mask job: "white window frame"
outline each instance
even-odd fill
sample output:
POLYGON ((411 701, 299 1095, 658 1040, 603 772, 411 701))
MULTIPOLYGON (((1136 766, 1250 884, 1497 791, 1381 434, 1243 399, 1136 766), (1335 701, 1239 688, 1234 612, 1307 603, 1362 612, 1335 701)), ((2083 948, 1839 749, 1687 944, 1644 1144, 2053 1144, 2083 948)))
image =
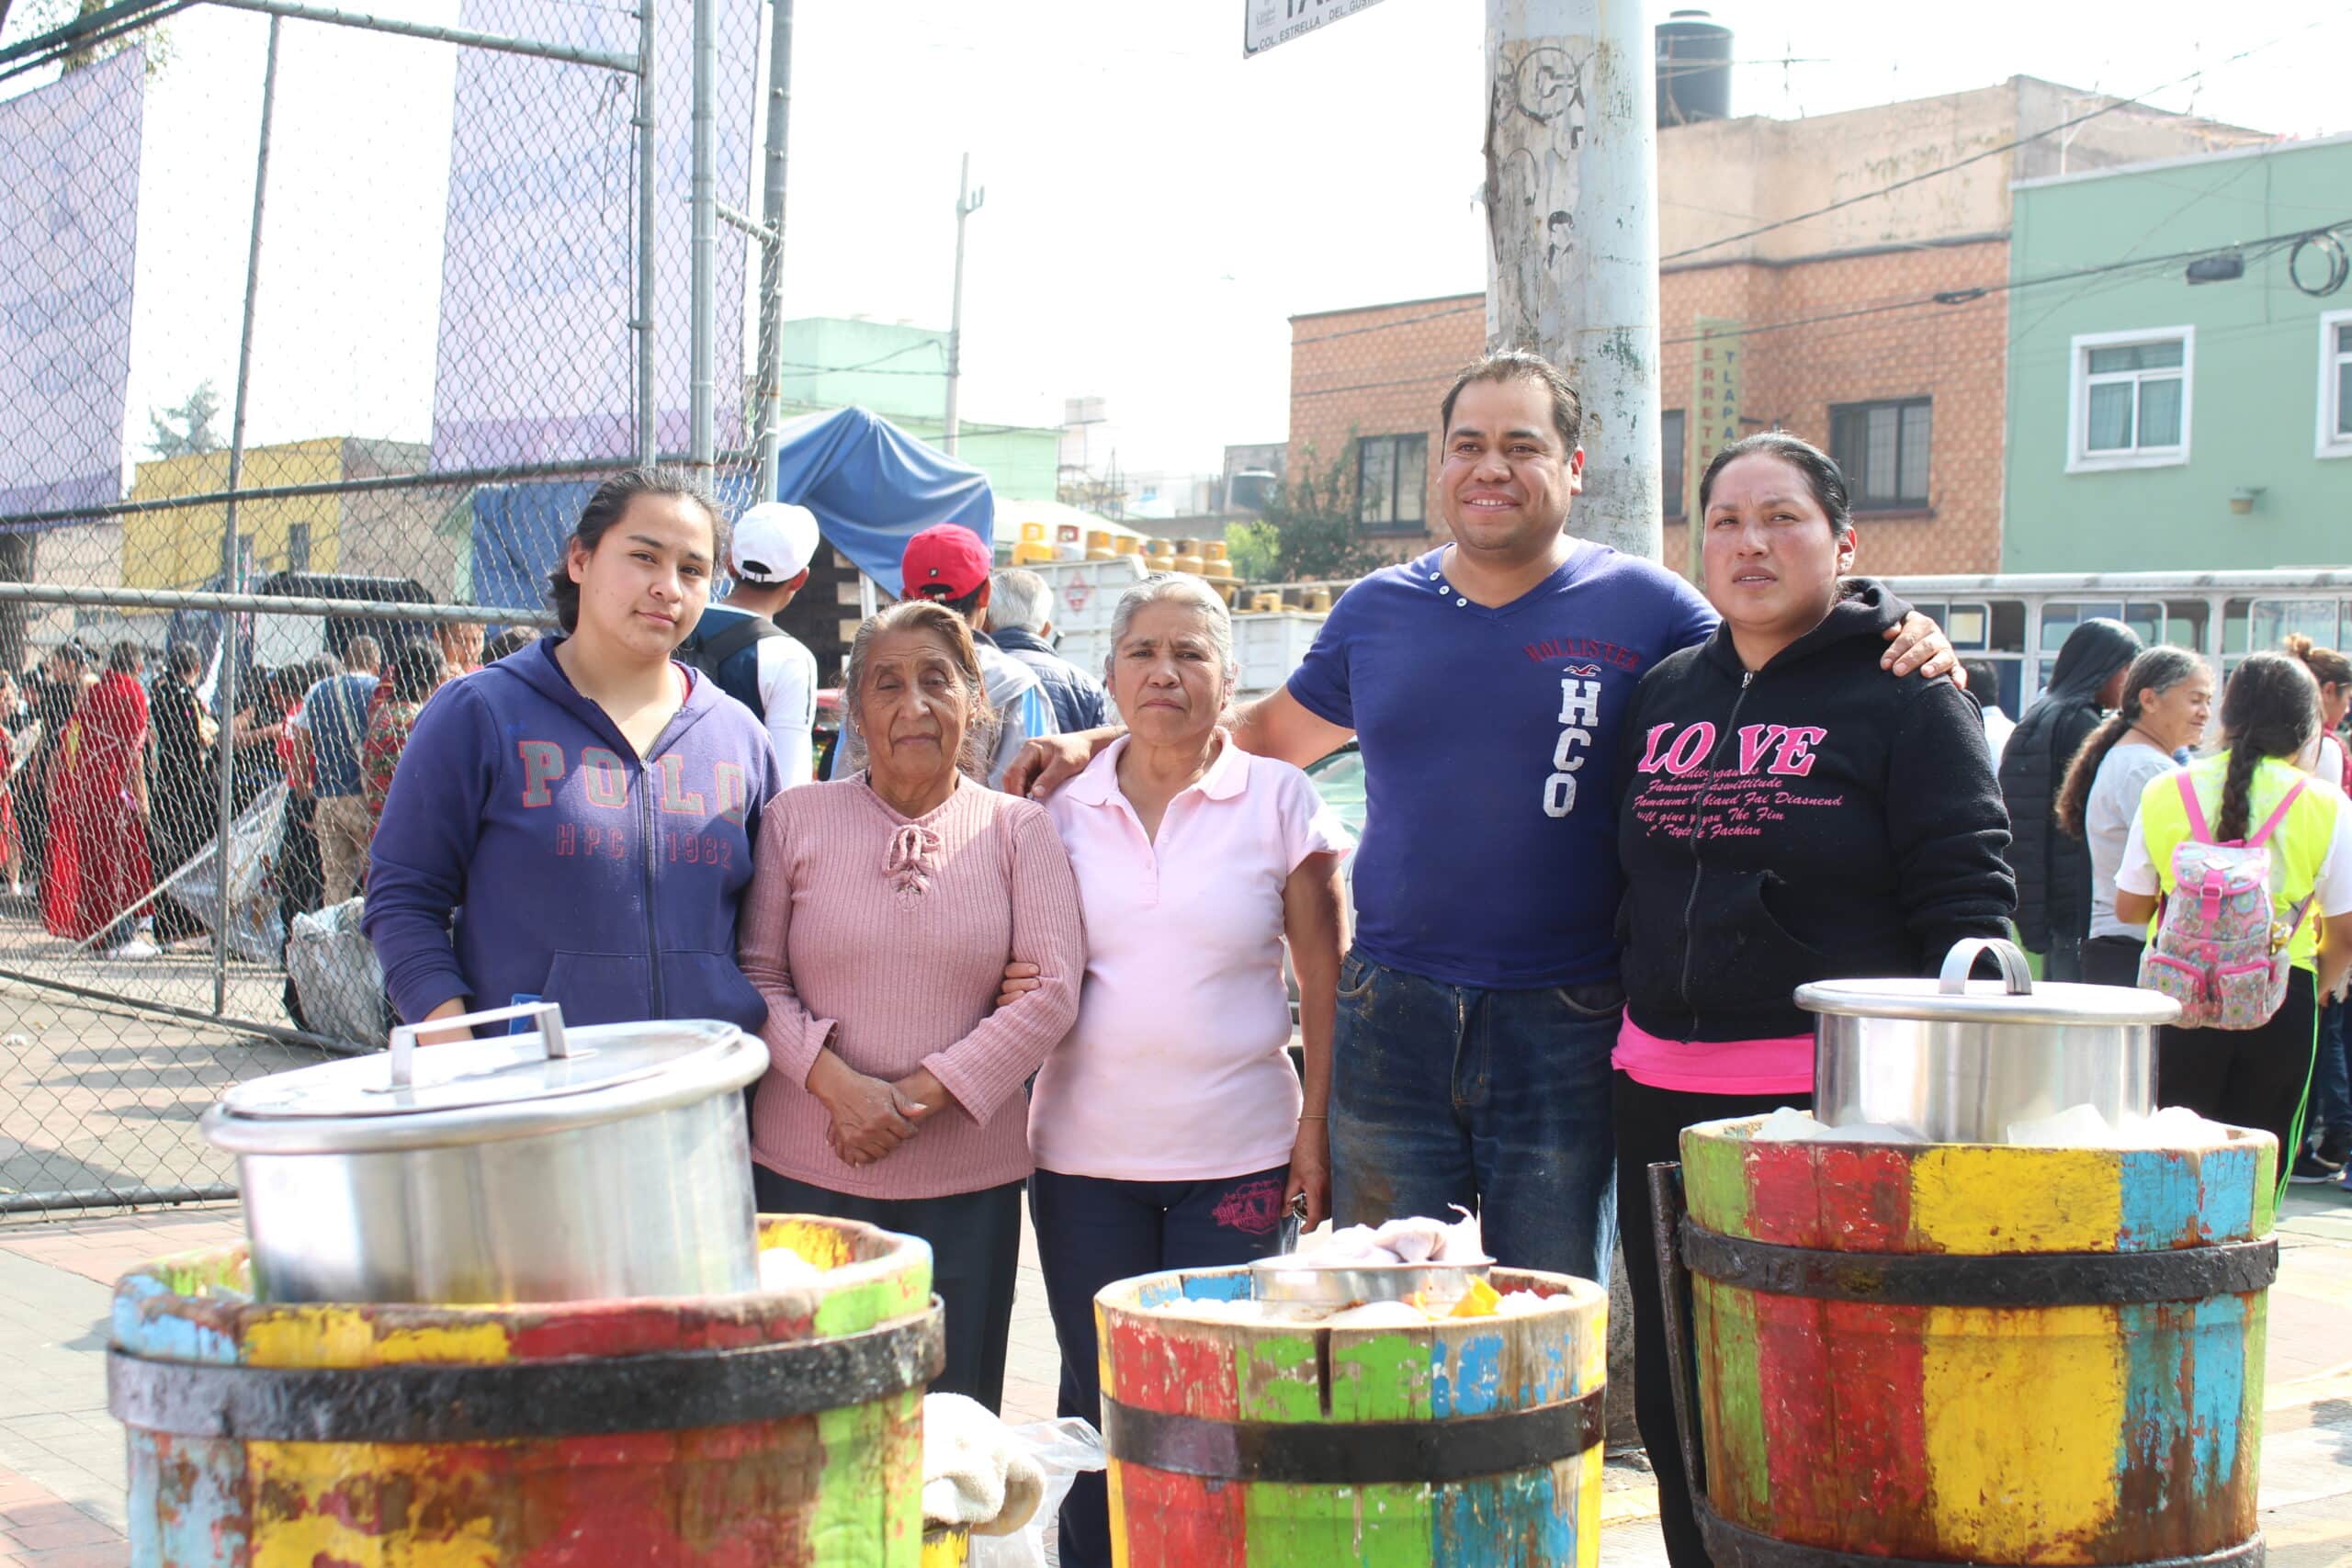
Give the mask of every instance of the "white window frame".
MULTIPOLYGON (((2190 458, 2194 383, 2195 328, 2189 324, 2173 327, 2074 335, 2071 342, 2067 473, 2077 473, 2187 465, 2190 458), (2182 394, 2180 438, 2177 446, 2158 448, 2136 447, 2129 451, 2091 453, 2086 447, 2091 378, 2087 371, 2088 354, 2091 349, 2161 342, 2177 338, 2182 345, 2182 394)), ((2139 433, 2135 400, 2134 436, 2139 433)), ((2132 372, 2136 380, 2149 372, 2132 372)))
POLYGON ((2321 458, 2352 457, 2352 434, 2338 434, 2336 399, 2340 384, 2337 363, 2352 355, 2336 351, 2335 339, 2338 329, 2352 325, 2352 309, 2324 313, 2320 316, 2318 399, 2315 455, 2321 458))

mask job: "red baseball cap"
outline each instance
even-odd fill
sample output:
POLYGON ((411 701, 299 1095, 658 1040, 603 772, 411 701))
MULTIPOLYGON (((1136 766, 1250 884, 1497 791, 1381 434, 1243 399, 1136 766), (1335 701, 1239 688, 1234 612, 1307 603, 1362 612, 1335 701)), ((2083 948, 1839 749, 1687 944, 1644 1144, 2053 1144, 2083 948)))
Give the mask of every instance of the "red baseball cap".
POLYGON ((943 524, 923 529, 910 539, 902 556, 903 596, 962 600, 989 581, 993 566, 993 553, 973 530, 957 525, 943 524))

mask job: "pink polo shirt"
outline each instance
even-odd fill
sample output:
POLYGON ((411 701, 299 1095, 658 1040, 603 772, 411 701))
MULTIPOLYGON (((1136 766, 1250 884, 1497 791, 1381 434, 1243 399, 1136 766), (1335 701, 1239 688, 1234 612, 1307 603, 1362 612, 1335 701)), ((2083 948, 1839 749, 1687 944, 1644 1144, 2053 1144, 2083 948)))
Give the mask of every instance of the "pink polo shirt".
POLYGON ((1038 1166, 1061 1174, 1135 1180, 1207 1180, 1286 1164, 1295 1137, 1303 1094, 1286 1052, 1292 1027, 1283 972, 1283 884, 1308 854, 1345 851, 1351 840, 1299 768, 1244 752, 1228 739, 1204 775, 1170 802, 1154 843, 1118 786, 1116 768, 1128 741, 1117 740, 1047 804, 1077 875, 1090 949, 1076 1025, 1048 1056, 1035 1083, 1029 1122, 1032 1152, 1038 1166))

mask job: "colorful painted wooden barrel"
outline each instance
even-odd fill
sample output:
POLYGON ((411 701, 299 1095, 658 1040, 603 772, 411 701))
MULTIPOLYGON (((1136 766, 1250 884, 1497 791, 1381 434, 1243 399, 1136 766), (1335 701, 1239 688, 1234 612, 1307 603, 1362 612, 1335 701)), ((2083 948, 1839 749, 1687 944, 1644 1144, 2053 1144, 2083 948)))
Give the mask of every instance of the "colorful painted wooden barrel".
POLYGON ((1683 1133, 1681 1258, 1689 1270, 1709 1549, 1723 1568, 1792 1562, 1791 1544, 1887 1562, 2115 1565, 2188 1558, 2212 1564, 2259 1561, 2256 1500, 2267 1286, 2277 1271, 2272 1229, 2276 1142, 2245 1130, 2207 1145, 2139 1150, 1752 1141, 1753 1122, 1718 1122, 1683 1133))
POLYGON ((922 1561, 921 1397, 944 1354, 927 1246, 862 1224, 788 1216, 761 1219, 761 1247, 786 1246, 826 1272, 818 1285, 738 1296, 492 1307, 271 1304, 254 1301, 243 1247, 167 1258, 119 1281, 113 1304, 109 1406, 130 1429, 130 1537, 135 1568, 549 1568, 622 1564, 695 1568, 758 1564, 919 1568, 922 1561))
POLYGON ((1156 1274, 1112 1285, 1096 1297, 1114 1558, 1124 1568, 1330 1568, 1341 1564, 1497 1568, 1598 1562, 1607 1297, 1595 1284, 1564 1276, 1495 1270, 1496 1289, 1572 1298, 1569 1307, 1529 1315, 1452 1320, 1408 1328, 1353 1329, 1248 1322, 1151 1308, 1248 1296, 1246 1269, 1156 1274))

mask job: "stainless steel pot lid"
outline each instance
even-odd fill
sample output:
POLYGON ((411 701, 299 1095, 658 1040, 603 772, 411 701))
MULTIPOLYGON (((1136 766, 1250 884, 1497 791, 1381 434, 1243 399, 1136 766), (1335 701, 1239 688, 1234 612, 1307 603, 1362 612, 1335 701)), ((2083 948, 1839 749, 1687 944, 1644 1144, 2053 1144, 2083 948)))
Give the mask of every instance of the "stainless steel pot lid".
POLYGON ((565 1028, 556 1004, 536 1004, 472 1014, 427 1026, 435 1030, 531 1015, 540 1025, 534 1032, 418 1047, 413 1025, 396 1029, 389 1052, 329 1062, 237 1085, 202 1119, 203 1131, 216 1145, 239 1154, 348 1153, 448 1145, 536 1134, 643 1114, 741 1089, 761 1076, 769 1062, 765 1046, 730 1024, 703 1019, 565 1028))
POLYGON ((2156 1026, 2177 1021, 2179 1004, 2154 992, 2133 988, 2033 981, 2023 952, 2005 940, 1968 939, 1951 950, 1939 978, 1851 979, 1811 983, 1796 988, 1794 1001, 1808 1011, 1837 1016, 2029 1026, 2156 1026), (2003 971, 2002 981, 1973 981, 1966 978, 1980 953, 1994 953, 2003 971))

